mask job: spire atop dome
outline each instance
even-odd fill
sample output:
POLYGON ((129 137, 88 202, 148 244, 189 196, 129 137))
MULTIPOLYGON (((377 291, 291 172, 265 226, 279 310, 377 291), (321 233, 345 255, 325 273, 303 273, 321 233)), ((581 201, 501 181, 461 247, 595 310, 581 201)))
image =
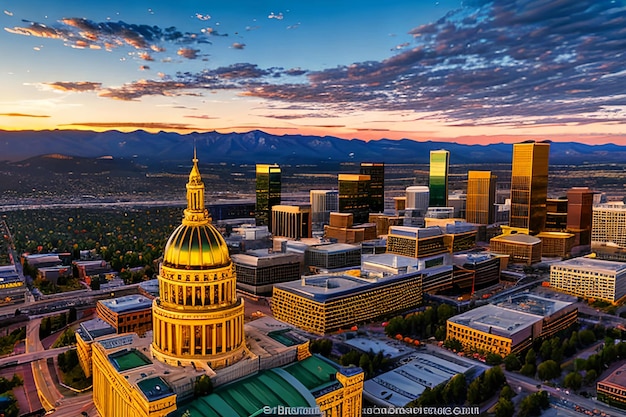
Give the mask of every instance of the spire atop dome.
POLYGON ((204 186, 198 166, 198 162, 195 143, 194 145, 194 150, 193 165, 189 175, 189 180, 186 186, 187 190, 187 207, 184 211, 184 216, 183 223, 188 224, 203 224, 210 223, 211 219, 204 205, 204 186))

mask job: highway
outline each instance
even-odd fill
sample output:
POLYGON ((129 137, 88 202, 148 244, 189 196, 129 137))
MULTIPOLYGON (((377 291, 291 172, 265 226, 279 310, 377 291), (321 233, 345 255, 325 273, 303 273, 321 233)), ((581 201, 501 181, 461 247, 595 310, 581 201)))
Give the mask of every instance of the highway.
MULTIPOLYGON (((46 359, 41 359, 30 363, 39 397, 43 407, 47 411, 53 411, 59 402, 63 398, 56 387, 50 374, 46 359)), ((39 338, 39 329, 41 322, 41 318, 29 321, 27 326, 26 341, 26 353, 35 353, 45 350, 39 338)))

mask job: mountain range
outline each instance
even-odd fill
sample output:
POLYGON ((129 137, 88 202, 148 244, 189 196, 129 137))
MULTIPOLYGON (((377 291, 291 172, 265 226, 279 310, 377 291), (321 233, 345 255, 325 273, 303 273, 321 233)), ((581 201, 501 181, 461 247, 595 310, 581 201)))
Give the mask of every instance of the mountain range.
MULTIPOLYGON (((203 163, 231 163, 244 164, 267 163, 292 164, 312 164, 368 161, 372 162, 425 164, 429 162, 429 151, 437 149, 446 149, 450 151, 450 164, 511 163, 512 144, 469 145, 446 142, 383 139, 371 141, 324 136, 287 135, 279 136, 256 130, 245 133, 231 133, 223 134, 216 132, 181 134, 168 132, 152 133, 140 130, 128 133, 113 131, 100 132, 69 130, 37 131, 0 131, 0 161, 11 162, 22 161, 32 157, 51 154, 88 158, 129 159, 143 165, 154 167, 188 162, 196 145, 198 157, 203 163)), ((550 164, 623 163, 626 159, 626 147, 611 144, 594 145, 572 142, 551 142, 550 164)))

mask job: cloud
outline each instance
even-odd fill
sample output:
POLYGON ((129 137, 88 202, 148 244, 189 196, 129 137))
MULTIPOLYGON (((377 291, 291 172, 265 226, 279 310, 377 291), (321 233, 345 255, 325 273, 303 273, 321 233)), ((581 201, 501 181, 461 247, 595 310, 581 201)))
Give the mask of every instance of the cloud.
POLYGON ((244 95, 296 103, 324 103, 339 110, 395 110, 433 113, 433 118, 448 120, 450 124, 465 123, 496 117, 506 118, 514 126, 530 118, 537 123, 552 123, 546 117, 568 116, 575 123, 615 122, 626 119, 626 112, 608 116, 605 107, 626 105, 626 47, 626 9, 616 7, 611 1, 584 1, 496 0, 479 6, 467 7, 448 14, 435 23, 420 26, 408 31, 414 38, 415 45, 385 60, 361 62, 320 71, 307 71, 308 82, 287 84, 268 83, 251 85, 244 95))
POLYGON ((180 48, 177 52, 178 55, 184 57, 188 59, 196 59, 200 50, 195 49, 191 48, 180 48))
POLYGON ((244 43, 240 43, 236 42, 231 45, 231 47, 234 49, 240 49, 240 50, 244 49, 246 45, 244 43))
POLYGON ((102 84, 97 82, 79 81, 81 82, 62 82, 42 83, 42 85, 49 87, 55 90, 67 92, 78 92, 95 91, 100 89, 102 84))
POLYGON ((48 118, 52 116, 46 115, 35 115, 31 114, 15 113, 0 113, 0 116, 5 117, 18 117, 37 118, 48 118))
POLYGON ((188 124, 168 123, 136 122, 84 122, 82 123, 74 123, 62 125, 60 126, 77 127, 102 128, 112 129, 121 128, 149 129, 168 130, 193 130, 197 128, 188 124))
POLYGON ((191 118, 207 120, 218 119, 218 117, 214 117, 207 115, 186 115, 182 117, 189 118, 191 118))
MULTIPOLYGON (((98 22, 84 18, 71 17, 62 19, 55 26, 49 26, 41 23, 24 21, 25 25, 10 28, 5 26, 5 31, 15 34, 63 40, 66 45, 76 48, 104 49, 111 50, 126 46, 142 51, 139 55, 140 59, 153 60, 149 52, 166 52, 165 44, 171 44, 177 45, 210 44, 206 34, 201 32, 197 33, 183 32, 174 27, 161 28, 154 25, 137 24, 127 23, 123 21, 114 22, 110 21, 98 22)), ((183 50, 186 57, 192 56, 199 51, 186 46, 183 50)))
MULTIPOLYGON (((188 94, 197 95, 203 91, 236 90, 245 96, 256 97, 308 110, 323 105, 323 112, 392 111, 422 115, 424 120, 442 120, 452 126, 533 126, 557 123, 587 124, 596 123, 624 123, 626 115, 626 8, 619 7, 610 0, 503 0, 485 1, 464 2, 464 7, 447 14, 435 22, 407 29, 413 39, 410 45, 401 44, 388 59, 359 62, 321 70, 301 69, 261 68, 252 63, 241 63, 195 72, 180 73, 154 81, 143 80, 97 90, 100 96, 123 100, 135 100, 147 95, 175 96, 188 94)), ((133 25, 122 22, 95 23, 84 19, 64 19, 62 26, 55 28, 35 23, 6 30, 17 33, 63 39, 72 45, 118 47, 125 44, 148 53, 168 42, 179 44, 178 54, 189 59, 196 59, 201 52, 190 45, 207 42, 209 30, 197 35, 181 32, 174 28, 163 29, 153 26, 133 25)), ((280 20, 282 13, 272 13, 267 18, 280 20)))

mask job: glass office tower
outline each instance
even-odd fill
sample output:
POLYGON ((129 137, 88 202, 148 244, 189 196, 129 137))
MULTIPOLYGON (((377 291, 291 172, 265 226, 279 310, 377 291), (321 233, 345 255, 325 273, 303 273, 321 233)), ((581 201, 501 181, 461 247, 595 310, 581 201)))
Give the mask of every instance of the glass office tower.
POLYGON ((271 230, 271 211, 272 207, 281 203, 281 170, 278 165, 256 164, 256 199, 255 218, 257 226, 268 226, 268 229, 271 230))
POLYGON ((448 182, 449 160, 449 151, 445 150, 430 151, 430 166, 429 189, 429 207, 448 207, 448 182))
POLYGON ((536 234, 544 230, 547 210, 547 199, 549 154, 550 142, 542 142, 538 143, 530 141, 513 145, 513 152, 511 186, 511 204, 509 226, 521 232, 536 234))
POLYGON ((466 207, 466 221, 470 223, 482 224, 484 225, 493 224, 495 220, 496 177, 491 171, 468 171, 468 175, 466 207))
POLYGON ((384 213, 384 188, 385 168, 384 163, 373 163, 363 162, 360 166, 360 174, 370 176, 370 212, 375 213, 384 213))

